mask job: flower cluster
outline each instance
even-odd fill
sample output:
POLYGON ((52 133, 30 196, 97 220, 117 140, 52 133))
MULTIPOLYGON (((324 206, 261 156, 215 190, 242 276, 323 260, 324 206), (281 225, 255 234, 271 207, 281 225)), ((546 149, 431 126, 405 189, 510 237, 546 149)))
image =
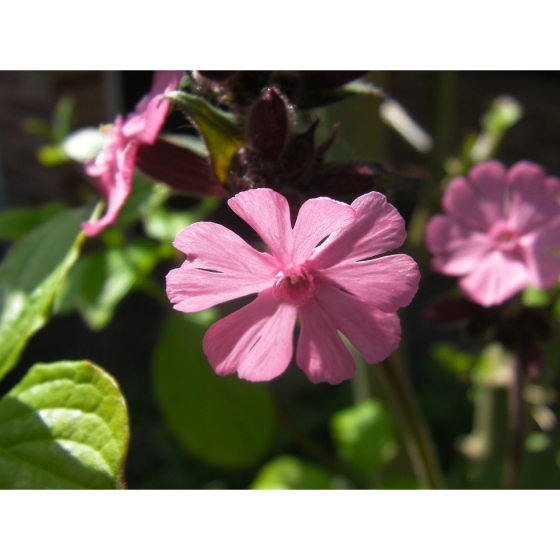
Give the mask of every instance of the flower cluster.
POLYGON ((178 234, 173 245, 188 256, 182 266, 167 275, 167 294, 176 309, 183 312, 200 311, 223 302, 251 294, 258 294, 255 300, 216 323, 206 333, 203 344, 205 353, 217 374, 226 375, 237 371, 240 377, 253 381, 266 381, 276 377, 287 369, 293 354, 293 334, 298 316, 301 326, 295 360, 312 382, 340 383, 354 375, 356 365, 338 332, 347 338, 369 363, 380 362, 396 349, 400 341, 400 323, 396 311, 410 302, 418 288, 419 272, 416 263, 405 254, 371 258, 402 245, 406 236, 403 219, 381 193, 372 192, 361 196, 350 205, 327 198, 317 198, 303 202, 292 228, 288 200, 274 190, 262 188, 239 193, 227 202, 232 210, 250 225, 267 245, 270 253, 258 252, 230 230, 218 224, 203 222, 193 224, 178 234))
POLYGON ((119 114, 111 128, 102 151, 92 160, 86 163, 85 170, 88 175, 95 178, 97 186, 102 195, 107 198, 107 209, 104 216, 94 222, 82 224, 82 228, 88 236, 96 236, 115 221, 122 206, 130 194, 137 151, 140 145, 149 145, 154 143, 164 123, 169 107, 170 101, 162 98, 165 94, 176 89, 183 74, 183 71, 161 71, 155 73, 151 91, 137 105, 135 111, 124 120, 119 114))
POLYGON ((459 284, 466 295, 475 302, 484 306, 498 305, 529 285, 542 289, 550 288, 560 278, 560 179, 546 176, 541 166, 527 162, 519 162, 508 170, 498 161, 490 161, 474 166, 468 176, 453 179, 443 197, 442 205, 446 214, 433 217, 427 226, 426 241, 428 249, 433 253, 432 268, 444 274, 461 277, 459 284))

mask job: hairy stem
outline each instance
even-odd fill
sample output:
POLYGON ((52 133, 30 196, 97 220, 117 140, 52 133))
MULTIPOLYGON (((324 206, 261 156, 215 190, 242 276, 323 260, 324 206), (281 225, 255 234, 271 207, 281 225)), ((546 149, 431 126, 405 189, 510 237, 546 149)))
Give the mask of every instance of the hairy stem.
POLYGON ((438 461, 435 454, 435 450, 411 387, 406 375, 394 354, 379 364, 378 371, 386 388, 392 406, 392 410, 402 433, 403 439, 415 473, 422 486, 429 489, 443 489, 445 486, 438 461))

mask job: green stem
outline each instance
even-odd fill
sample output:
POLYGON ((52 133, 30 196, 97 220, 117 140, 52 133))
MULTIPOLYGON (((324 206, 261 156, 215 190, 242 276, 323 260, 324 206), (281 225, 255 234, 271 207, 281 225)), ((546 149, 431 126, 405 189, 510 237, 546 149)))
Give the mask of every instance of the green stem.
POLYGON ((445 485, 436 455, 435 450, 406 374, 394 354, 379 364, 378 371, 386 388, 392 407, 393 412, 401 430, 404 442, 417 478, 423 487, 430 489, 443 489, 445 485))
POLYGON ((523 388, 523 373, 519 358, 516 356, 516 365, 510 389, 510 442, 504 484, 504 489, 512 489, 516 488, 519 482, 524 446, 524 409, 522 392, 523 388))

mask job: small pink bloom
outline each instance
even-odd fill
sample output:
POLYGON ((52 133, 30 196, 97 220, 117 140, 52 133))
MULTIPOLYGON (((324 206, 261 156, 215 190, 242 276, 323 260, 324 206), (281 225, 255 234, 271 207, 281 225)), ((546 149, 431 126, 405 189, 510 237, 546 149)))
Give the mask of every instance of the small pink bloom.
POLYGON ((508 170, 496 160, 475 165, 467 176, 453 179, 443 197, 442 205, 446 215, 435 215, 426 226, 426 242, 428 249, 433 253, 432 268, 444 274, 461 277, 459 285, 468 297, 483 306, 497 305, 529 285, 544 289, 552 287, 560 275, 560 179, 547 176, 540 166, 522 160, 508 170))
POLYGON ((256 231, 269 248, 271 254, 258 252, 235 234, 221 225, 203 222, 193 224, 178 234, 173 245, 188 256, 181 268, 173 270, 167 275, 167 293, 176 310, 187 312, 199 311, 229 300, 250 294, 259 294, 251 303, 214 324, 205 335, 203 348, 216 374, 225 375, 238 371, 239 377, 254 381, 270 380, 285 371, 293 356, 293 333, 298 315, 301 326, 295 361, 312 382, 340 383, 354 375, 356 364, 338 333, 342 332, 370 364, 382 361, 400 344, 400 324, 396 310, 410 302, 418 287, 419 275, 416 263, 407 255, 392 255, 375 259, 371 258, 401 245, 406 237, 403 219, 381 194, 374 192, 358 197, 351 206, 328 198, 310 199, 302 205, 292 229, 288 201, 275 191, 263 188, 240 193, 228 201, 229 206, 256 231))
POLYGON ((183 73, 182 71, 161 71, 155 73, 151 91, 139 102, 134 113, 130 114, 123 124, 122 117, 118 116, 102 150, 94 159, 85 164, 86 174, 97 179, 97 186, 102 195, 107 198, 107 209, 105 215, 95 222, 81 224, 87 236, 96 236, 108 226, 114 223, 122 206, 130 194, 137 149, 140 144, 153 144, 165 120, 169 108, 170 100, 162 99, 163 95, 176 89, 183 73))

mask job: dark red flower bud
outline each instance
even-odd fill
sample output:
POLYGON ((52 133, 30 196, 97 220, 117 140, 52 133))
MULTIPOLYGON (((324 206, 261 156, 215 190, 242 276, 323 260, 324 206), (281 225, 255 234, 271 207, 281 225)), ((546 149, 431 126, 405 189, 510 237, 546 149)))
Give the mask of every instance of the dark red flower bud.
POLYGON ((189 150, 163 140, 159 139, 152 145, 140 144, 137 151, 136 164, 139 169, 154 180, 163 182, 171 187, 188 195, 197 196, 224 196, 225 192, 211 169, 209 160, 196 154, 189 150))
POLYGON ((309 170, 314 162, 315 158, 314 135, 319 122, 317 119, 305 133, 293 136, 283 152, 281 160, 282 168, 285 172, 287 177, 293 182, 301 178, 305 171, 309 170))
POLYGON ((252 107, 249 117, 247 133, 248 139, 252 147, 266 160, 276 160, 285 146, 290 126, 290 116, 288 104, 276 88, 271 87, 266 89, 252 107))
POLYGON ((463 297, 445 297, 431 303, 424 313, 424 317, 425 321, 433 325, 443 325, 454 324, 466 319, 471 318, 479 306, 463 297))

